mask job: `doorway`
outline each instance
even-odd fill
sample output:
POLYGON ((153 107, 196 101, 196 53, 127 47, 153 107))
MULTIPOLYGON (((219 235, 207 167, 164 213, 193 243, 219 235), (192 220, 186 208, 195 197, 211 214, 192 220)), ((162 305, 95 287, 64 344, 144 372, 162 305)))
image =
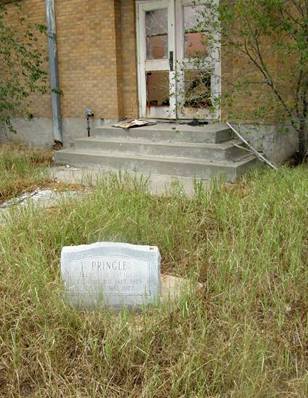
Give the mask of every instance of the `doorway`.
POLYGON ((141 117, 159 119, 216 119, 220 118, 219 100, 221 91, 220 74, 220 50, 217 40, 215 45, 210 47, 207 43, 207 36, 200 24, 200 16, 205 7, 192 0, 143 0, 137 2, 137 35, 139 112, 141 117))

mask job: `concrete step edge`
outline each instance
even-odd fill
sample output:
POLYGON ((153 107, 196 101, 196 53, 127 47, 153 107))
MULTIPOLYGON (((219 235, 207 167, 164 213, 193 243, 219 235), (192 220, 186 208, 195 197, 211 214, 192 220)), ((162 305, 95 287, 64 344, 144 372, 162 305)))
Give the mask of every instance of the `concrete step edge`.
POLYGON ((159 132, 166 132, 171 133, 169 132, 180 133, 209 133, 213 134, 232 130, 226 125, 222 124, 210 124, 202 126, 190 126, 183 124, 173 125, 171 122, 170 124, 166 123, 167 124, 159 124, 134 128, 127 129, 123 129, 118 127, 113 127, 112 125, 104 126, 97 126, 93 128, 93 131, 99 131, 108 130, 108 132, 113 131, 118 132, 116 131, 126 132, 139 131, 152 133, 159 132))
POLYGON ((227 141, 217 143, 195 142, 191 142, 179 141, 175 142, 163 141, 149 141, 141 139, 134 139, 129 138, 127 139, 123 138, 119 138, 89 137, 85 137, 81 138, 75 139, 75 142, 80 143, 104 143, 134 144, 138 145, 159 146, 165 146, 173 148, 181 147, 194 148, 199 148, 214 149, 223 150, 231 148, 236 145, 240 145, 241 144, 239 140, 231 139, 227 141))
POLYGON ((239 161, 225 160, 217 160, 211 161, 201 160, 193 158, 175 157, 168 156, 168 159, 164 156, 141 156, 138 154, 134 154, 128 153, 124 154, 121 152, 112 152, 114 153, 107 152, 90 150, 86 151, 79 150, 73 149, 65 149, 55 153, 55 160, 57 160, 57 157, 61 157, 61 154, 65 155, 69 155, 90 156, 100 158, 116 158, 125 160, 130 159, 128 160, 154 161, 165 162, 166 164, 171 163, 189 164, 196 165, 211 166, 230 167, 235 168, 243 165, 256 157, 252 155, 244 159, 239 161))

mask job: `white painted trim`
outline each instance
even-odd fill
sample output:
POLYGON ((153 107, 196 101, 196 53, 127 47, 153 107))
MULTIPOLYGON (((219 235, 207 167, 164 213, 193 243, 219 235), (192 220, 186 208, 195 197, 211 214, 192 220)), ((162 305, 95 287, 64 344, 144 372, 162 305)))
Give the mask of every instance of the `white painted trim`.
POLYGON ((142 57, 141 53, 142 49, 141 43, 140 26, 141 22, 140 21, 141 16, 140 9, 140 4, 141 3, 137 2, 136 7, 136 24, 137 54, 137 74, 138 96, 139 117, 144 117, 143 113, 144 105, 143 101, 144 101, 142 94, 143 94, 143 86, 141 74, 141 61, 142 57))
MULTIPOLYGON (((175 23, 176 19, 175 12, 175 4, 174 0, 169 0, 168 25, 169 30, 168 35, 169 40, 168 45, 168 52, 173 51, 173 70, 174 71, 169 71, 169 118, 176 119, 177 114, 176 105, 176 93, 177 89, 176 80, 175 66, 176 54, 176 38, 175 23)), ((170 70, 170 65, 168 69, 170 70)))
POLYGON ((168 119, 170 118, 170 114, 169 107, 167 106, 162 106, 160 107, 152 107, 148 110, 147 114, 147 118, 154 119, 168 119))
POLYGON ((167 59, 161 59, 163 60, 157 59, 153 59, 155 60, 145 60, 144 64, 146 65, 144 67, 145 71, 158 71, 163 70, 168 71, 169 69, 169 60, 167 59))
MULTIPOLYGON (((181 92, 184 92, 183 86, 184 82, 184 75, 179 66, 180 63, 184 63, 190 69, 196 69, 196 66, 184 59, 184 27, 183 6, 196 4, 196 0, 140 0, 136 2, 137 51, 139 114, 140 117, 173 118, 188 118, 197 117, 207 119, 221 119, 221 106, 215 112, 211 112, 207 109, 201 109, 197 111, 196 109, 188 108, 182 113, 177 109, 177 105, 180 101, 181 92), (174 71, 169 71, 170 93, 170 101, 169 114, 165 109, 169 107, 159 107, 150 111, 151 115, 147 114, 146 97, 146 71, 150 71, 169 70, 169 59, 155 60, 146 60, 145 14, 144 12, 162 8, 168 8, 168 51, 174 51, 174 71)), ((218 40, 219 45, 215 50, 214 57, 218 60, 214 66, 214 73, 211 78, 212 95, 221 99, 221 71, 220 40, 218 40)), ((219 0, 212 0, 218 3, 219 0)), ((203 0, 200 0, 201 5, 203 0)))
MULTIPOLYGON (((168 52, 172 50, 175 54, 174 19, 174 0, 158 0, 146 1, 137 1, 137 36, 138 80, 139 111, 140 117, 174 118, 176 118, 176 112, 175 108, 176 99, 174 94, 173 98, 170 94, 170 107, 158 107, 155 109, 147 110, 146 99, 146 71, 169 71, 169 59, 164 59, 146 60, 146 46, 145 23, 145 12, 165 8, 168 10, 168 52)), ((170 71, 169 74, 169 79, 170 85, 169 87, 170 93, 173 89, 175 92, 174 77, 175 73, 170 71)))

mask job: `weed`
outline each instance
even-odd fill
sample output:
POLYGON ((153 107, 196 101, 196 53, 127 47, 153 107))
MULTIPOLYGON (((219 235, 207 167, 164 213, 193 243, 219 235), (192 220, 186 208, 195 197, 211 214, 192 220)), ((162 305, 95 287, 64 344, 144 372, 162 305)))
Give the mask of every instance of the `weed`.
POLYGON ((242 180, 231 189, 214 182, 207 191, 196 185, 196 195, 190 199, 179 190, 159 198, 148 194, 145 183, 124 176, 104 178, 94 191, 77 200, 67 200, 52 210, 30 208, 11 212, 11 221, 0 229, 0 301, 0 395, 7 397, 170 397, 303 397, 307 396, 307 308, 307 168, 302 167, 292 170, 283 168, 276 172, 266 170, 256 172, 242 180), (121 241, 159 246, 162 256, 162 271, 201 281, 204 287, 201 293, 183 297, 173 309, 164 306, 149 309, 138 315, 124 311, 116 314, 107 310, 99 312, 77 312, 63 303, 59 267, 60 250, 63 246, 90 243, 97 241, 121 241))
POLYGON ((32 149, 19 145, 0 145, 0 203, 27 191, 31 191, 45 183, 50 182, 50 180, 47 175, 46 168, 51 163, 52 155, 50 151, 38 149, 32 149))

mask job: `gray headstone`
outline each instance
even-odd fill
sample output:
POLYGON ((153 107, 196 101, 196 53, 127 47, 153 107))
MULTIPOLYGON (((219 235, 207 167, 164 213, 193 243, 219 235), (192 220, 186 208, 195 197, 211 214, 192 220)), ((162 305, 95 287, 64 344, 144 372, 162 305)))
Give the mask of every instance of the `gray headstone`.
POLYGON ((139 307, 144 305, 158 302, 160 297, 160 255, 158 247, 134 245, 123 243, 101 242, 95 244, 67 247, 63 247, 61 255, 61 274, 64 282, 67 301, 74 307, 89 309, 94 309, 105 305, 112 308, 133 307, 139 307))

